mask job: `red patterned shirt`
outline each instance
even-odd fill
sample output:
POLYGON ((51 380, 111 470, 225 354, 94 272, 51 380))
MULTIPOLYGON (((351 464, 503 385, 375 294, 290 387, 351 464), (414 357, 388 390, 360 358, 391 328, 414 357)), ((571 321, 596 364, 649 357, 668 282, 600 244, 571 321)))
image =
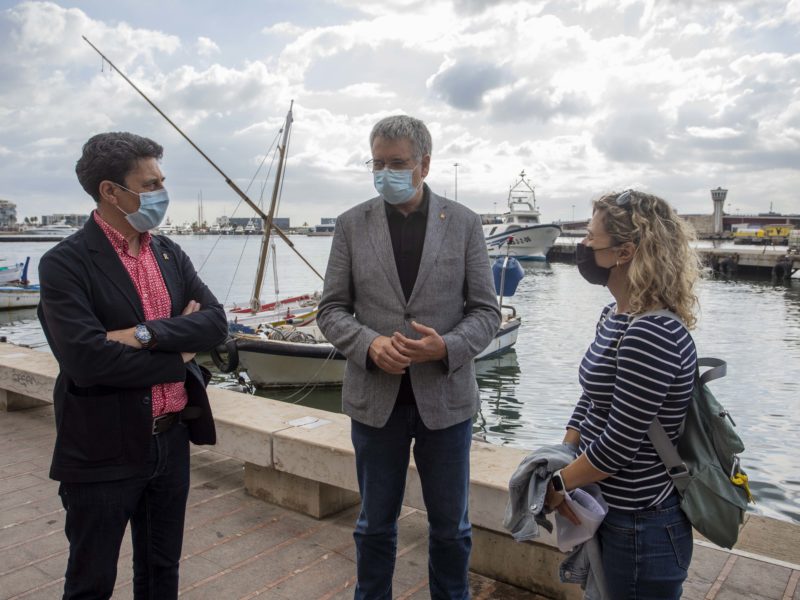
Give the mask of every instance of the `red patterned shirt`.
MULTIPOLYGON (((98 212, 94 210, 93 215, 95 221, 101 228, 110 242, 132 280, 144 310, 145 321, 171 317, 172 306, 170 297, 151 247, 151 236, 149 231, 140 235, 140 249, 137 257, 128 253, 129 248, 128 241, 117 231, 101 218, 98 212)), ((152 412, 154 417, 167 413, 179 412, 186 406, 188 399, 183 382, 174 382, 155 385, 152 389, 152 412)))

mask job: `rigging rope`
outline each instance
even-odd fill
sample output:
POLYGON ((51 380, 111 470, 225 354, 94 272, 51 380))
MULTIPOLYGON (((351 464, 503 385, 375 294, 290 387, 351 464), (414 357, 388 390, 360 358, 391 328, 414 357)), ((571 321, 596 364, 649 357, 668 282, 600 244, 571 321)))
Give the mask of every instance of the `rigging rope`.
MULTIPOLYGON (((264 154, 263 158, 256 171, 243 192, 247 194, 261 171, 268 157, 272 156, 269 168, 265 176, 264 182, 268 180, 275 162, 277 147, 277 143, 282 131, 282 127, 276 135, 264 154)), ((247 247, 250 236, 246 236, 243 246, 232 275, 223 301, 223 305, 227 304, 247 247)), ((201 272, 213 254, 222 237, 221 231, 198 271, 201 272)), ((259 205, 263 207, 265 184, 261 188, 259 201, 259 205)), ((231 215, 232 218, 236 213, 244 200, 240 198, 231 215)))

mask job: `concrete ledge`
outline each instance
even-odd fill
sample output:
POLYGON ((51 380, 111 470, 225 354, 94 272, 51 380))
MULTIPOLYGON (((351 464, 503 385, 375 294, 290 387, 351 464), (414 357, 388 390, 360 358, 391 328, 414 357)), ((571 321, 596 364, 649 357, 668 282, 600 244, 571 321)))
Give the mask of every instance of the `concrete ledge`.
POLYGON ((556 600, 580 600, 584 593, 578 585, 561 584, 558 578, 558 568, 564 556, 557 548, 541 543, 514 543, 508 535, 473 525, 473 551, 470 564, 471 570, 493 579, 511 584, 556 600))
MULTIPOLYGON (((350 438, 350 421, 346 416, 210 387, 209 393, 218 432, 217 452, 245 462, 245 486, 252 495, 319 519, 359 502, 353 450, 350 438)), ((536 543, 517 544, 503 529, 502 524, 507 498, 507 481, 527 451, 474 442, 471 455, 470 513, 474 529, 472 568, 476 572, 541 594, 550 598, 577 599, 582 595, 577 586, 560 584, 556 568, 564 556, 556 549, 555 536, 544 531, 536 543)), ((52 401, 52 392, 58 368, 53 355, 0 343, 0 409, 13 410, 52 401)), ((797 527, 787 523, 750 515, 742 531, 737 549, 743 551, 768 552, 790 565, 800 562, 796 548, 797 527)), ((409 468, 404 504, 424 511, 418 474, 413 461, 409 468)))
POLYGON ((360 503, 360 498, 358 493, 267 467, 245 463, 245 487, 250 494, 268 502, 320 519, 360 503))
MULTIPOLYGON (((359 503, 353 448, 350 439, 350 421, 347 416, 209 387, 209 397, 215 417, 218 439, 215 451, 245 462, 245 485, 249 494, 319 519, 359 503)), ((516 544, 502 528, 508 478, 524 455, 524 451, 475 442, 472 451, 472 474, 470 488, 470 515, 476 534, 473 542, 472 569, 480 574, 491 573, 495 579, 537 591, 551 598, 569 598, 571 587, 557 581, 557 566, 562 555, 555 548, 554 538, 544 530, 539 544, 516 544)), ((0 390, 6 390, 6 408, 22 407, 28 402, 52 402, 52 392, 58 368, 53 355, 0 343, 0 390)), ((418 473, 412 459, 408 474, 404 504, 423 511, 424 507, 418 473)))

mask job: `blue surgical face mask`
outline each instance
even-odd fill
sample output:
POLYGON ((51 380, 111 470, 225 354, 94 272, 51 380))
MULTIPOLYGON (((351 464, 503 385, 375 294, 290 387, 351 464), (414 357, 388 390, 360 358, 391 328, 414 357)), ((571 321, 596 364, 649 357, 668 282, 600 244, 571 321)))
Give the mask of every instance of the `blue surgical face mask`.
POLYGON ((375 188, 384 201, 392 205, 400 205, 409 202, 417 192, 420 186, 413 186, 413 173, 414 169, 408 170, 391 170, 387 168, 373 172, 375 188))
POLYGON ((122 189, 139 196, 140 202, 139 209, 133 213, 127 213, 117 205, 117 208, 124 214, 126 219, 133 228, 138 232, 143 233, 155 228, 162 223, 169 204, 169 197, 166 189, 162 189, 151 192, 136 193, 118 184, 114 184, 122 189))

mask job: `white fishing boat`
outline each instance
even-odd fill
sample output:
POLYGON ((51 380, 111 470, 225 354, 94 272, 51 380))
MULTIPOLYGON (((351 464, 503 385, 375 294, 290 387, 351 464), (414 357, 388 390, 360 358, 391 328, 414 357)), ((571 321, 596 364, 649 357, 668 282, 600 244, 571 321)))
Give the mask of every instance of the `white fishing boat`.
POLYGON ((8 259, 4 258, 0 258, 0 284, 5 284, 10 282, 19 280, 25 266, 25 263, 8 263, 8 259))
MULTIPOLYGON (((212 352, 212 358, 219 369, 226 373, 240 368, 246 371, 253 383, 259 388, 280 388, 310 385, 319 386, 340 386, 343 381, 346 359, 331 343, 326 340, 316 325, 299 326, 281 325, 276 327, 262 326, 257 333, 235 333, 226 343, 224 348, 219 348, 212 352)), ((503 320, 494 339, 474 360, 495 357, 510 349, 516 342, 521 320, 510 306, 503 309, 503 320)))
POLYGON ((66 237, 80 230, 79 228, 66 224, 64 220, 49 225, 36 227, 28 229, 24 232, 26 235, 30 235, 52 237, 66 237))
MULTIPOLYGON (((218 368, 224 372, 230 372, 238 368, 244 369, 255 386, 261 388, 274 388, 308 386, 333 386, 342 385, 346 359, 331 343, 326 340, 317 326, 284 324, 276 325, 262 323, 255 329, 236 329, 231 325, 232 336, 223 346, 212 351, 211 356, 218 368)), ((511 349, 517 341, 521 320, 514 307, 503 303, 504 299, 513 295, 524 273, 518 262, 508 255, 496 260, 492 268, 501 307, 501 323, 495 336, 485 349, 476 356, 475 360, 494 358, 511 349)))
POLYGON ((494 215, 489 219, 484 218, 483 229, 487 247, 490 257, 506 256, 506 245, 510 245, 510 255, 519 260, 527 260, 544 261, 548 252, 561 232, 561 228, 556 224, 541 224, 534 189, 528 182, 524 171, 521 171, 519 180, 510 188, 508 198, 508 211, 502 214, 494 215))
POLYGON ((236 336, 236 349, 241 366, 248 374, 253 383, 260 388, 296 387, 305 385, 326 386, 337 386, 342 384, 346 360, 324 337, 316 325, 298 327, 292 326, 282 326, 264 329, 258 334, 241 334, 236 336))
POLYGON ((7 281, 0 284, 0 310, 4 310, 37 306, 40 298, 40 286, 37 284, 32 284, 27 280, 28 269, 30 262, 30 257, 27 257, 25 262, 18 265, 20 268, 14 281, 7 281))
POLYGON ((4 310, 28 307, 34 307, 39 304, 40 296, 40 287, 38 284, 18 285, 5 284, 0 286, 0 310, 4 310))
POLYGON ((516 342, 521 324, 521 318, 516 314, 516 310, 512 307, 508 306, 503 306, 501 311, 502 313, 502 318, 500 326, 494 338, 486 348, 474 358, 480 360, 494 357, 507 351, 513 347, 516 342))

